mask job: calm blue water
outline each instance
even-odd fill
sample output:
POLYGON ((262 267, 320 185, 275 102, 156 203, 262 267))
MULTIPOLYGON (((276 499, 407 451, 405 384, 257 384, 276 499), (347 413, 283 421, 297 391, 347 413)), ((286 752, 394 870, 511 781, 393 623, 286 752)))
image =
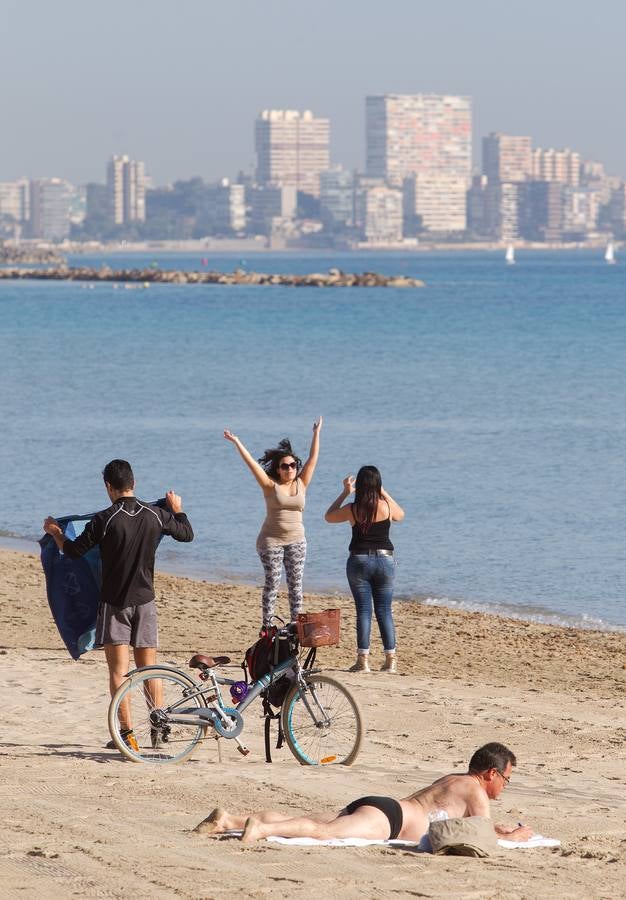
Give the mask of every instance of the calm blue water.
MULTIPOLYGON (((324 524, 323 512, 340 490, 342 477, 367 462, 379 465, 387 488, 406 509, 406 521, 394 528, 398 561, 397 594, 607 628, 626 625, 626 564, 624 524, 626 505, 626 265, 605 266, 599 253, 527 253, 507 268, 500 253, 246 256, 248 267, 266 271, 324 271, 330 267, 414 274, 428 282, 425 290, 249 288, 205 286, 152 286, 146 291, 62 283, 0 283, 0 414, 2 423, 0 533, 37 538, 44 515, 93 511, 107 504, 99 473, 107 460, 118 455, 133 461, 140 496, 151 499, 173 486, 182 495, 197 536, 192 546, 163 542, 160 567, 205 578, 261 581, 254 543, 264 512, 261 492, 222 433, 225 426, 238 433, 256 455, 286 434, 305 457, 315 416, 325 414, 321 459, 307 502, 307 589, 346 589, 344 569, 349 528, 324 524)), ((197 268, 200 258, 160 255, 162 266, 197 268)), ((144 265, 155 257, 106 257, 112 265, 144 265)), ((210 256, 211 268, 233 269, 240 258, 210 256)))

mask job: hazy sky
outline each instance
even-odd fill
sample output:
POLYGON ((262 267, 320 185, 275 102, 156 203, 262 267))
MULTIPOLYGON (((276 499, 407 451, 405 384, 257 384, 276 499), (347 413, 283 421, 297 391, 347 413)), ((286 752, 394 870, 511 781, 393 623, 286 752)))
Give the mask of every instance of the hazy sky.
POLYGON ((432 0, 140 0, 0 0, 0 180, 21 176, 60 176, 77 183, 103 179, 107 157, 117 151, 143 159, 157 184, 198 175, 211 179, 254 166, 253 121, 259 109, 271 107, 308 108, 331 119, 332 160, 361 168, 364 160, 364 96, 369 93, 455 92, 473 97, 475 150, 481 136, 492 130, 532 135, 537 146, 573 147, 587 157, 603 161, 611 173, 626 175, 626 118, 624 112, 626 4, 621 0, 593 4, 576 0, 449 0, 437 4, 432 0))

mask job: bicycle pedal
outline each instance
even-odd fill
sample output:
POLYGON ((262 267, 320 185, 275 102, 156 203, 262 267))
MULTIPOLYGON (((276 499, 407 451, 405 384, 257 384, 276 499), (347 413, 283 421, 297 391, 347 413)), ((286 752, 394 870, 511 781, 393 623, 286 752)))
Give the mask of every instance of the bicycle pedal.
POLYGON ((237 748, 240 753, 244 756, 245 756, 249 755, 250 751, 248 748, 243 745, 238 745, 237 748))

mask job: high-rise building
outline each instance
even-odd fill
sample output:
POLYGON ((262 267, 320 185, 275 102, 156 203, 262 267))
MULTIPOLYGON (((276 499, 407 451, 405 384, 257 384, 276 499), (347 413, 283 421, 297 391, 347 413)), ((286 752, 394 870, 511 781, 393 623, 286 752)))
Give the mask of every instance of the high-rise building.
POLYGON ((70 200, 71 190, 69 185, 64 181, 58 178, 30 180, 30 224, 29 233, 31 237, 54 241, 62 240, 68 236, 70 231, 70 200))
POLYGON ((405 178, 403 185, 404 207, 404 228, 405 236, 417 234, 423 230, 444 234, 464 231, 467 223, 467 183, 464 177, 434 173, 423 172, 405 178))
POLYGON ((499 182, 508 182, 513 183, 526 181, 532 177, 533 171, 532 140, 530 136, 522 136, 510 135, 493 132, 482 139, 482 172, 488 179, 490 183, 499 182))
POLYGON ((357 190, 355 207, 356 223, 366 241, 372 243, 397 243, 403 240, 403 196, 400 190, 380 186, 357 190))
POLYGON ((336 166, 320 173, 320 215, 325 227, 330 230, 336 230, 354 225, 354 198, 355 180, 354 173, 344 169, 340 166, 336 166))
POLYGON ((107 184, 109 215, 111 222, 115 225, 127 225, 131 223, 145 221, 145 167, 143 162, 131 160, 127 155, 114 155, 109 162, 107 168, 107 184))
POLYGON ((263 110, 257 118, 255 124, 255 144, 257 160, 256 179, 261 186, 274 185, 292 188, 319 197, 319 173, 329 168, 329 119, 315 117, 311 111, 281 110, 263 110))
POLYGON ((608 217, 608 223, 614 234, 620 237, 626 236, 626 184, 621 183, 618 188, 611 191, 611 198, 607 208, 608 217))
POLYGON ((245 231, 246 225, 246 214, 245 185, 233 183, 227 178, 223 178, 216 184, 209 187, 207 193, 210 215, 213 221, 214 233, 223 234, 241 233, 245 231))
POLYGON ((22 178, 14 181, 4 182, 0 182, 0 217, 8 217, 16 223, 22 223, 29 219, 30 195, 29 182, 27 178, 22 178))
POLYGON ((246 188, 246 201, 249 208, 250 222, 248 230, 252 233, 270 235, 274 229, 282 227, 286 222, 295 218, 297 207, 297 192, 295 187, 282 187, 269 185, 246 188))
POLYGON ((415 174, 434 174, 465 179, 467 189, 471 175, 471 100, 467 97, 448 95, 421 94, 411 95, 387 94, 366 97, 366 171, 369 176, 384 178, 390 185, 401 187, 405 178, 415 174))
POLYGON ((563 231, 564 185, 557 181, 544 181, 529 181, 518 186, 519 192, 519 227, 521 236, 528 240, 541 241, 558 241, 562 239, 563 231))
POLYGON ((534 180, 556 182, 573 186, 578 186, 580 182, 581 159, 580 154, 569 149, 560 150, 536 148, 533 152, 533 165, 532 176, 534 180))

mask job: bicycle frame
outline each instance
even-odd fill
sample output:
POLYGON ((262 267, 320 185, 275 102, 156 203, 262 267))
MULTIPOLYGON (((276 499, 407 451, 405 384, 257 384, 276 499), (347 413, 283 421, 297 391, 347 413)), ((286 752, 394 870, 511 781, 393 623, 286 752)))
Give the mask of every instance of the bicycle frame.
MULTIPOLYGON (((189 683, 189 688, 182 693, 186 695, 168 708, 168 718, 172 723, 203 726, 212 724, 220 736, 230 739, 237 738, 243 727, 243 713, 256 698, 274 682, 289 671, 293 671, 298 682, 304 683, 303 671, 297 654, 293 654, 277 666, 269 673, 251 683, 245 698, 235 707, 225 705, 220 687, 234 685, 238 681, 216 674, 214 669, 208 669, 206 682, 199 684, 186 672, 171 664, 163 664, 140 667, 127 673, 126 677, 131 678, 135 675, 153 670, 168 670, 184 677, 189 683), (195 706, 191 709, 185 706, 185 701, 192 697, 203 697, 206 706, 202 709, 195 706)), ((312 711, 304 694, 303 701, 312 716, 312 711)), ((326 715, 315 697, 317 705, 326 720, 326 715)), ((307 673, 315 671, 311 669, 307 673)))

